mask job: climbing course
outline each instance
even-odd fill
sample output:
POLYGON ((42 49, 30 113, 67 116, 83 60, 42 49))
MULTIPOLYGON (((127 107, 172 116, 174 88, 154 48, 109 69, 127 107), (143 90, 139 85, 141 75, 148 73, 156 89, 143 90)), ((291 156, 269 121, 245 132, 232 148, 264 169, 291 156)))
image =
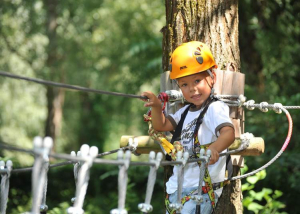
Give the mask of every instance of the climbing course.
MULTIPOLYGON (((33 140, 33 149, 24 149, 5 142, 0 142, 0 148, 13 151, 27 153, 35 157, 34 166, 27 168, 13 169, 13 165, 12 161, 0 161, 1 187, 1 213, 6 213, 7 203, 9 196, 9 179, 12 173, 32 173, 32 195, 33 201, 30 214, 47 213, 48 207, 46 203, 47 187, 48 180, 47 175, 48 170, 55 167, 73 164, 74 168, 74 177, 76 189, 73 199, 70 199, 73 205, 67 209, 67 213, 74 214, 79 214, 84 213, 83 205, 90 178, 90 170, 94 164, 106 165, 107 164, 114 165, 119 167, 118 180, 118 207, 111 210, 111 214, 126 214, 127 210, 125 209, 126 195, 128 180, 128 170, 130 166, 146 166, 150 167, 146 189, 145 200, 137 205, 139 210, 143 213, 151 213, 153 209, 151 202, 158 169, 162 166, 173 165, 179 166, 178 181, 178 192, 177 203, 168 205, 179 214, 181 210, 181 196, 184 168, 187 163, 198 162, 200 167, 198 195, 190 197, 200 206, 202 200, 201 189, 207 165, 210 158, 210 150, 201 149, 197 158, 189 158, 189 154, 183 151, 182 146, 176 143, 170 144, 168 136, 164 133, 159 133, 153 130, 151 122, 151 110, 143 117, 149 126, 149 136, 159 145, 160 151, 156 153, 153 151, 149 151, 149 162, 143 162, 131 161, 131 154, 139 155, 139 150, 142 146, 141 138, 133 136, 125 139, 126 144, 117 149, 98 154, 98 148, 84 144, 77 153, 73 151, 69 154, 62 154, 50 152, 53 144, 51 137, 42 138, 37 136, 33 140), (101 157, 117 152, 117 160, 102 159, 101 157), (55 164, 50 164, 49 159, 51 158, 65 161, 55 164), (169 155, 173 161, 168 161, 164 160, 164 155, 169 155)), ((292 134, 293 124, 291 116, 288 109, 299 109, 300 106, 284 106, 279 103, 270 104, 263 102, 256 104, 254 100, 247 101, 245 95, 221 95, 215 94, 213 98, 225 102, 228 106, 233 107, 244 108, 248 110, 253 110, 257 108, 263 112, 271 110, 279 114, 285 113, 289 125, 286 139, 278 153, 267 163, 261 167, 249 173, 239 176, 229 178, 228 176, 227 180, 233 180, 245 178, 254 174, 266 168, 279 158, 289 144, 292 134)), ((113 96, 122 96, 130 98, 147 99, 147 97, 92 89, 37 79, 25 77, 5 72, 0 72, 0 76, 33 82, 50 86, 63 88, 92 93, 112 95, 113 96)), ((180 91, 172 90, 168 90, 159 94, 158 97, 163 103, 163 111, 177 102, 183 102, 183 97, 180 91)), ((240 137, 238 146, 225 153, 221 153, 220 156, 228 156, 232 154, 238 154, 248 149, 255 138, 252 133, 244 133, 240 137)))

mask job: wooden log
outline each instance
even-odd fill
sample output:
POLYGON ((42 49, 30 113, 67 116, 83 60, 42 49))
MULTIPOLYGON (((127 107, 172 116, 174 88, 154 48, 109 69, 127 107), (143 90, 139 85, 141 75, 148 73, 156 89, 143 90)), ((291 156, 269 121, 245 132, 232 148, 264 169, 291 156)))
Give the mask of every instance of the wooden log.
POLYGON ((138 144, 138 146, 136 150, 136 153, 141 154, 149 154, 151 150, 157 153, 162 151, 160 145, 153 140, 153 139, 148 136, 141 136, 127 135, 123 135, 120 140, 120 147, 124 147, 129 145, 129 139, 131 138, 135 139, 138 144))
MULTIPOLYGON (((156 152, 160 152, 162 151, 159 144, 154 141, 153 139, 148 136, 139 136, 129 135, 125 135, 121 137, 120 142, 120 147, 124 147, 129 145, 129 140, 130 138, 134 138, 138 144, 136 151, 136 153, 141 154, 149 154, 151 150, 152 151, 156 152)), ((236 154, 234 155, 251 156, 258 156, 264 153, 265 146, 264 145, 264 140, 259 137, 255 137, 250 139, 249 146, 244 150, 233 154, 236 154)), ((237 138, 234 142, 229 148, 229 150, 235 150, 239 148, 241 144, 241 139, 237 138)))

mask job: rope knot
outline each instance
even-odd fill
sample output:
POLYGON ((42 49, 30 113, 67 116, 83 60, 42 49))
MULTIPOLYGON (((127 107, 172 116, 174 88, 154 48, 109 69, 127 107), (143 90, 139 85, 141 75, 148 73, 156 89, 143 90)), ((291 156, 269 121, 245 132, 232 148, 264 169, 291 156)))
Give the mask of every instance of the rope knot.
POLYGON ((255 106, 254 108, 255 101, 254 100, 250 100, 248 101, 244 104, 247 109, 250 110, 254 110, 255 106))
POLYGON ((246 97, 242 94, 240 94, 237 101, 238 103, 238 107, 242 107, 246 101, 246 97))
POLYGON ((282 112, 283 105, 280 103, 274 103, 273 111, 274 109, 275 113, 279 114, 283 113, 282 112))
POLYGON ((269 104, 266 102, 262 102, 258 105, 260 106, 259 109, 263 112, 268 112, 268 108, 267 107, 269 104))

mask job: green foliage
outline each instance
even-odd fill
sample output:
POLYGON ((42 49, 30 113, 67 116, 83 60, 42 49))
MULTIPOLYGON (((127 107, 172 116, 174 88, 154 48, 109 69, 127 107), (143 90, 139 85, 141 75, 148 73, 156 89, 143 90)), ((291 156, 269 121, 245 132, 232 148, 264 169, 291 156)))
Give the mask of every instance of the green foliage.
MULTIPOLYGON (((2 0, 0 11, 0 70, 7 71, 26 76, 46 79, 103 90, 137 94, 145 90, 159 91, 159 76, 161 72, 161 45, 162 35, 159 30, 164 26, 165 13, 163 1, 136 0, 128 1, 120 0, 56 1, 56 35, 54 40, 50 40, 47 27, 49 19, 45 2, 41 0, 2 0), (52 53, 56 56, 49 68, 47 60, 52 53)), ((299 51, 300 21, 299 13, 300 5, 299 1, 285 0, 268 1, 264 0, 239 1, 240 45, 242 72, 246 74, 245 96, 258 102, 265 101, 270 103, 279 102, 285 105, 300 105, 300 94, 298 90, 300 59, 299 51)), ((81 144, 86 143, 99 147, 100 152, 118 148, 120 136, 127 134, 146 134, 147 125, 142 121, 142 115, 146 110, 140 100, 87 93, 80 93, 67 91, 65 97, 62 128, 56 144, 56 151, 68 153, 73 150, 78 150, 81 144)), ((299 144, 300 123, 297 119, 300 115, 299 111, 291 110, 294 121, 294 133, 288 148, 276 162, 267 168, 267 177, 264 171, 247 179, 247 183, 243 185, 245 206, 256 213, 281 212, 298 213, 297 196, 300 192, 298 179, 300 175, 299 144)), ((44 136, 44 124, 47 116, 46 87, 32 83, 0 77, 0 140, 27 148, 31 147, 33 137, 37 135, 44 136)), ((265 139, 266 145, 266 153, 258 157, 246 157, 249 168, 254 169, 264 164, 277 153, 285 139, 287 128, 286 117, 270 112, 264 114, 257 110, 251 111, 246 111, 245 130, 265 139)), ((84 207, 86 213, 108 213, 110 209, 117 207, 117 168, 100 166, 93 169, 84 207)), ((64 213, 75 193, 71 166, 50 170, 47 203, 50 209, 48 213, 64 213)), ((8 213, 19 213, 30 210, 31 186, 30 173, 12 175, 8 213)), ((130 171, 126 208, 132 213, 138 213, 137 204, 144 200, 148 169, 136 168, 130 171)), ((152 201, 155 213, 163 212, 163 176, 160 170, 152 201)), ((0 150, 0 156, 13 160, 15 168, 32 165, 32 156, 0 150)))
MULTIPOLYGON (((269 103, 281 103, 285 106, 300 106, 300 94, 298 90, 300 61, 298 52, 300 51, 299 41, 300 35, 300 24, 299 13, 300 5, 299 1, 282 0, 278 1, 253 1, 247 0, 239 2, 239 30, 240 34, 239 41, 241 57, 242 72, 246 74, 246 79, 245 94, 248 99, 253 99, 258 103, 265 101, 269 103)), ((289 110, 294 121, 293 134, 289 145, 279 159, 266 169, 268 174, 266 178, 255 184, 255 188, 260 189, 266 188, 283 192, 284 196, 281 200, 286 206, 283 210, 289 213, 296 213, 298 212, 296 195, 300 195, 300 189, 297 180, 299 173, 299 159, 295 157, 300 152, 299 143, 299 135, 300 125, 297 119, 300 115, 299 110, 289 110)), ((270 160, 280 149, 285 140, 287 134, 288 124, 284 114, 278 115, 271 111, 267 113, 263 113, 258 110, 251 111, 245 110, 245 131, 253 133, 256 137, 263 137, 265 144, 265 153, 258 157, 246 157, 249 168, 255 169, 261 166, 270 160)), ((257 201, 261 205, 265 205, 257 201)))
MULTIPOLYGON (((285 212, 281 212, 282 209, 285 208, 285 204, 277 200, 277 199, 283 195, 282 191, 277 190, 273 191, 272 189, 266 188, 262 188, 262 190, 258 192, 254 191, 255 185, 257 182, 266 178, 267 174, 265 170, 263 170, 252 176, 247 177, 246 179, 247 183, 242 184, 243 197, 244 196, 243 200, 243 204, 244 208, 246 208, 248 212, 251 211, 255 213, 256 214, 269 214, 273 213, 280 214, 288 214, 285 212)), ((246 165, 242 171, 244 173, 249 169, 246 165)))
MULTIPOLYGON (((138 94, 145 88, 158 92, 159 88, 159 75, 161 71, 161 45, 162 35, 160 31, 164 24, 164 4, 160 1, 152 1, 142 0, 126 1, 94 0, 73 2, 68 0, 56 2, 56 26, 55 37, 48 32, 49 11, 45 1, 38 0, 20 1, 9 1, 5 0, 1 2, 0 15, 0 70, 6 71, 26 76, 51 80, 103 90, 134 94, 138 94), (53 59, 50 66, 49 60, 53 59)), ((146 132, 148 126, 143 122, 143 113, 147 111, 140 100, 87 93, 79 93, 66 91, 65 97, 62 128, 61 132, 56 141, 56 151, 68 153, 73 150, 77 151, 83 143, 97 146, 100 152, 118 148, 121 135, 128 134, 141 134, 146 132)), ((44 136, 44 124, 47 116, 46 87, 32 83, 1 77, 0 94, 0 140, 24 147, 31 148, 33 137, 37 135, 44 136)), ((88 193, 85 199, 90 202, 84 205, 85 213, 109 213, 110 209, 117 208, 117 169, 108 167, 103 170, 96 170, 96 175, 90 180, 88 193), (100 177, 107 172, 116 173, 100 177)), ((50 213, 65 213, 65 209, 70 206, 70 200, 74 195, 74 183, 71 169, 64 167, 64 169, 50 169, 47 198, 50 213)), ((11 176, 11 184, 14 200, 10 200, 8 206, 8 213, 18 213, 30 210, 31 187, 30 173, 11 176)), ((139 177, 132 179, 128 187, 127 204, 129 211, 138 213, 137 204, 145 195, 144 188, 148 170, 138 170, 139 177), (139 196, 134 190, 141 189, 139 196)), ((13 159, 15 168, 32 165, 33 157, 13 152, 4 152, 0 150, 0 155, 8 159, 13 159)), ((160 209, 162 198, 153 203, 160 209)), ((162 181, 155 189, 162 193, 162 181)))

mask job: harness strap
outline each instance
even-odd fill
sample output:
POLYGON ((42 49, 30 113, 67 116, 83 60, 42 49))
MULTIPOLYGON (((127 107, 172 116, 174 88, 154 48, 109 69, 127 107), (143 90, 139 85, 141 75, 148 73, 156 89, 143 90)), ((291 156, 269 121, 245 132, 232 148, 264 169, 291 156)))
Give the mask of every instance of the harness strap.
MULTIPOLYGON (((213 98, 209 100, 207 100, 206 104, 203 109, 198 118, 197 117, 196 126, 194 132, 194 143, 193 150, 194 156, 199 158, 199 153, 201 148, 205 149, 206 150, 207 149, 209 145, 201 145, 198 138, 198 132, 201 124, 202 124, 204 116, 208 109, 211 103, 212 103, 218 100, 219 99, 213 98)), ((214 190, 221 188, 227 184, 228 182, 225 181, 213 184, 208 170, 208 167, 205 168, 205 173, 204 177, 205 187, 202 187, 202 191, 206 193, 208 193, 212 206, 213 210, 215 207, 215 197, 214 190), (205 191, 203 191, 203 188, 205 188, 205 191)), ((172 138, 171 141, 172 145, 175 141, 180 141, 183 124, 187 114, 191 106, 193 106, 192 104, 187 107, 183 113, 182 112, 181 118, 176 128, 172 138)), ((229 155, 226 160, 226 168, 228 171, 228 178, 231 178, 232 174, 232 169, 231 156, 229 155)), ((166 205, 167 209, 170 214, 176 214, 176 210, 171 210, 168 206, 169 202, 166 201, 166 205)), ((189 199, 187 200, 182 201, 182 205, 187 202, 190 198, 189 194, 188 196, 184 197, 184 198, 189 199)), ((168 160, 172 159, 167 154, 167 160, 168 160)), ((198 162, 199 167, 201 163, 202 162, 198 162)), ((166 200, 168 199, 167 197, 166 200)))
MULTIPOLYGON (((209 105, 218 100, 215 98, 211 98, 213 99, 207 100, 206 104, 203 109, 198 118, 197 117, 196 126, 194 132, 194 141, 193 152, 195 157, 199 157, 200 147, 201 148, 207 148, 207 145, 200 145, 200 143, 198 137, 198 132, 199 128, 203 121, 203 118, 208 109, 209 105)), ((213 186, 209 172, 207 166, 205 169, 205 173, 204 177, 205 187, 207 188, 209 197, 210 198, 213 209, 215 208, 215 197, 214 193, 213 186)), ((181 136, 181 133, 184 121, 189 110, 192 105, 191 103, 186 109, 183 113, 182 112, 181 118, 176 128, 172 138, 171 141, 172 145, 175 141, 179 141, 181 136)), ((201 162, 198 162, 199 167, 201 164, 201 162)))
MULTIPOLYGON (((174 208, 170 208, 170 203, 171 205, 169 198, 170 195, 168 194, 166 194, 165 201, 166 208, 169 214, 176 214, 176 209, 174 208)), ((181 199, 181 205, 184 206, 184 204, 190 200, 192 195, 197 193, 197 189, 195 189, 182 198, 181 199)), ((217 189, 221 188, 224 182, 219 182, 221 183, 217 183, 213 184, 213 190, 217 190, 217 189)), ((202 194, 207 194, 209 192, 209 188, 205 187, 207 186, 202 186, 202 194)))
MULTIPOLYGON (((213 210, 214 210, 216 204, 215 203, 215 196, 213 186, 211 179, 211 177, 208 170, 208 167, 205 167, 205 172, 204 177, 205 187, 207 188, 207 192, 210 199, 213 210)), ((201 150, 202 148, 206 150, 209 147, 205 145, 200 145, 201 150)), ((198 136, 197 134, 195 141, 195 143, 199 143, 198 136)), ((198 163, 199 167, 201 166, 201 161, 200 161, 196 163, 198 163)), ((197 157, 201 156, 199 155, 201 154, 197 153, 197 157)))

